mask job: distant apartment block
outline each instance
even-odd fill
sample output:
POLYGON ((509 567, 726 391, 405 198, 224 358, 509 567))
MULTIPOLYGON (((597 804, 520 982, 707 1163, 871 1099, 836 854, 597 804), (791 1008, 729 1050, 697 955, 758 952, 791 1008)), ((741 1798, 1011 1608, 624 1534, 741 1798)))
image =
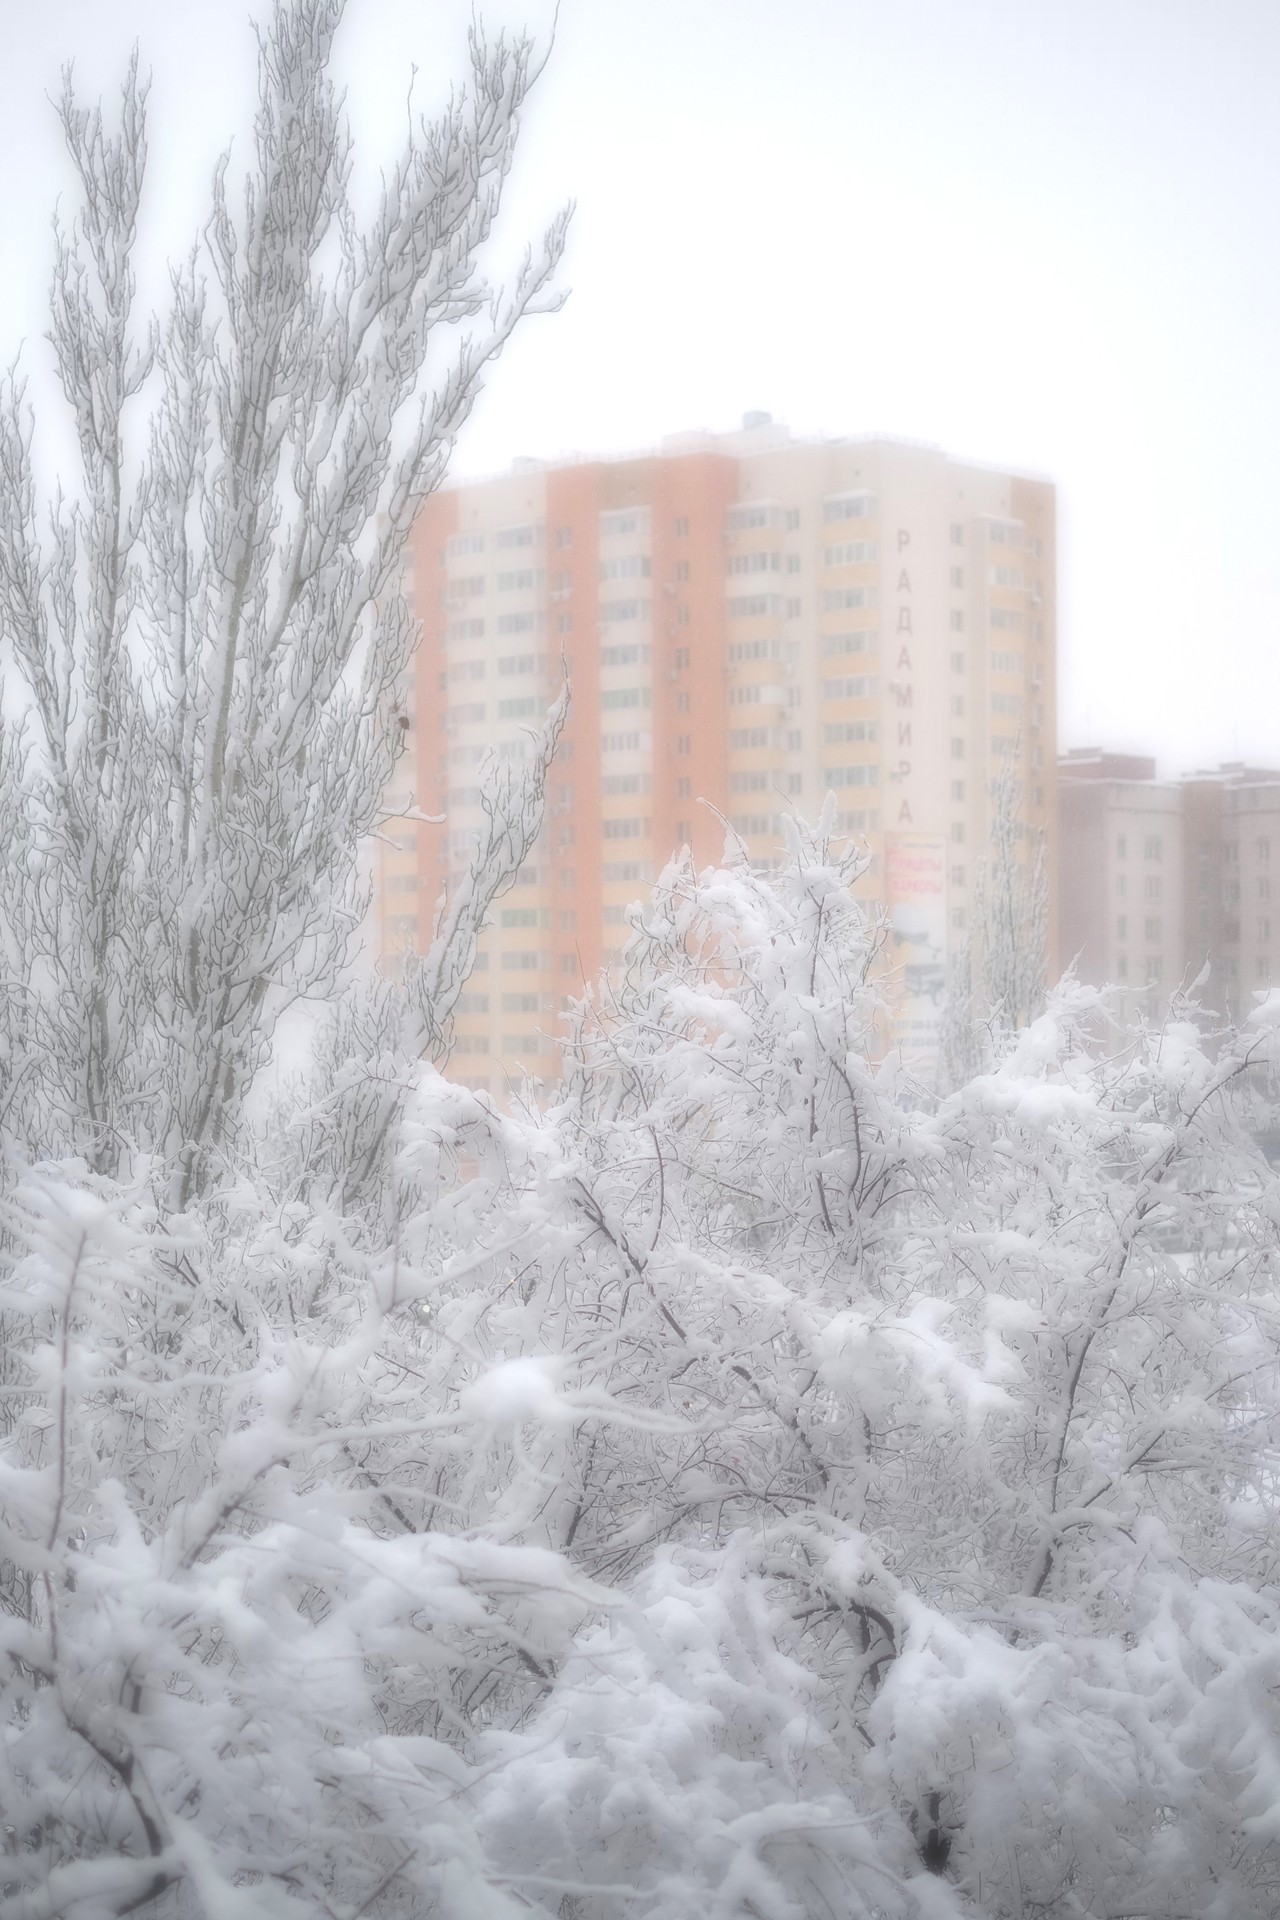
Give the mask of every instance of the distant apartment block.
POLYGON ((1235 1017, 1248 1012, 1256 993, 1280 982, 1280 920, 1272 910, 1272 860, 1280 861, 1280 771, 1231 763, 1169 781, 1156 781, 1153 760, 1086 749, 1068 753, 1059 761, 1059 965, 1075 964, 1085 982, 1117 986, 1132 1005, 1159 1010, 1175 989, 1210 965, 1207 1003, 1235 1017))
POLYGON ((865 840, 872 861, 862 889, 888 910, 893 930, 885 957, 897 991, 900 1036, 926 1045, 939 1016, 948 953, 968 930, 975 862, 985 851, 989 784, 998 765, 1019 756, 1026 827, 1055 837, 1055 497, 1051 484, 958 463, 937 450, 883 440, 797 441, 763 416, 748 416, 741 433, 682 436, 651 456, 521 464, 502 478, 445 489, 430 501, 413 538, 413 595, 423 628, 412 688, 405 690, 411 745, 392 804, 444 817, 440 826, 401 820, 381 846, 377 930, 384 959, 429 938, 436 897, 464 864, 478 824, 484 755, 516 751, 557 690, 563 660, 572 679, 573 707, 549 789, 545 830, 526 872, 498 907, 458 1017, 454 1074, 497 1091, 518 1071, 552 1071, 558 1009, 614 957, 628 935, 627 913, 682 843, 701 864, 721 858, 727 825, 764 861, 777 855, 787 812, 816 817, 828 792, 836 794, 838 830, 865 840))

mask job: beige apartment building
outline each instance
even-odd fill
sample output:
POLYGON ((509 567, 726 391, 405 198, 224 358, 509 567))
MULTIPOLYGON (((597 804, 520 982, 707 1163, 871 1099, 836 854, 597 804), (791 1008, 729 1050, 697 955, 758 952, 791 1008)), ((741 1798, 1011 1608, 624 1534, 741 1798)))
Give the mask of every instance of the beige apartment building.
POLYGON ((1084 749, 1069 752, 1059 762, 1059 968, 1074 963, 1082 980, 1121 989, 1125 1012, 1161 1010, 1178 987, 1193 980, 1208 962, 1207 1003, 1234 1018, 1248 1013, 1258 992, 1280 982, 1280 915, 1272 911, 1272 861, 1280 862, 1280 771, 1231 763, 1169 781, 1156 781, 1154 760, 1084 749))
POLYGON ((446 489, 432 499, 414 535, 413 590, 423 634, 407 703, 412 743, 391 806, 444 819, 395 823, 380 853, 377 936, 385 959, 429 938, 436 898, 464 864, 479 823, 481 770, 487 752, 518 752, 569 668, 574 697, 538 846, 518 884, 498 905, 457 1021, 456 1076, 500 1093, 514 1074, 554 1072, 558 1010, 616 955, 627 935, 627 912, 682 843, 704 864, 721 857, 727 822, 758 859, 776 856, 787 812, 816 817, 828 792, 836 794, 838 829, 865 841, 872 861, 862 888, 890 917, 886 958, 900 1041, 926 1052, 937 1032, 948 955, 968 933, 975 865, 986 847, 989 782, 1011 756, 1020 764, 1025 829, 1055 838, 1055 497, 1051 484, 960 463, 934 449, 879 439, 794 440, 765 416, 749 415, 740 433, 680 436, 648 456, 553 463, 522 462, 502 478, 446 489))

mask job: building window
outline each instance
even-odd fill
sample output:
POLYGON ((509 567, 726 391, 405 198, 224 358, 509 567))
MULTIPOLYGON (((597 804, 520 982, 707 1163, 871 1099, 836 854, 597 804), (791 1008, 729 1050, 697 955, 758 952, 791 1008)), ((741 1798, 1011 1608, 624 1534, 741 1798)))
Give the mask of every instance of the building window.
POLYGON ((1158 983, 1161 977, 1162 963, 1160 956, 1148 956, 1145 965, 1146 980, 1148 984, 1158 983))
POLYGON ((857 493, 828 498, 823 503, 823 521, 829 523, 844 519, 872 517, 875 499, 868 493, 857 493))
POLYGON ((961 523, 951 523, 950 530, 950 536, 951 544, 955 546, 962 546, 964 542, 964 529, 961 523))
POLYGON ((688 582, 689 578, 689 563, 683 560, 677 563, 675 570, 675 577, 678 582, 688 582))
POLYGON ((798 530, 800 525, 800 513, 798 508, 786 509, 785 522, 786 529, 790 531, 798 530))
POLYGON ((1148 943, 1153 943, 1162 939, 1162 922, 1160 917, 1149 917, 1144 920, 1144 940, 1148 943))
POLYGON ((690 665, 690 649, 686 647, 676 648, 673 657, 673 664, 676 670, 687 670, 690 665))
POLYGON ((950 884, 957 888, 963 888, 966 880, 966 869, 961 865, 953 865, 950 869, 950 884))
POLYGON ((1116 975, 1119 980, 1126 980, 1128 976, 1128 964, 1127 957, 1122 954, 1117 957, 1116 968, 1116 975))
POLYGON ((963 674, 965 670, 965 655, 961 652, 952 651, 950 658, 951 670, 955 673, 963 674))
POLYGON ((964 586, 964 572, 963 567, 953 566, 950 571, 950 582, 952 587, 956 589, 962 589, 964 586))
POLYGON ((1122 860, 1127 857, 1127 840, 1125 835, 1122 834, 1117 836, 1115 846, 1116 858, 1122 860))
POLYGON ((677 797, 684 799, 690 798, 691 788, 691 783, 689 777, 680 777, 677 781, 677 797))
POLYGON ((1259 838, 1256 843, 1256 858, 1259 864, 1269 864, 1270 852, 1270 838, 1259 838))
POLYGON ((965 784, 963 780, 952 780, 951 785, 951 798, 953 802, 963 803, 965 799, 965 784))
MULTIPOLYGON (((831 658, 846 654, 874 653, 878 651, 879 635, 875 630, 851 630, 846 632, 830 633, 822 636, 822 649, 824 657, 831 658)), ((772 657, 778 657, 776 651, 772 657)))
POLYGON ((950 751, 952 759, 958 760, 965 758, 965 742, 963 737, 952 737, 950 741, 950 751))
POLYGON ((500 635, 535 631, 539 624, 538 615, 532 611, 523 611, 516 613, 502 614, 498 616, 497 631, 500 635))
POLYGON ((687 691, 677 692, 675 699, 675 707, 677 712, 686 713, 690 712, 690 696, 687 691))
POLYGON ((549 910, 532 907, 517 907, 515 908, 502 908, 500 916, 500 923, 504 928, 529 927, 549 924, 549 910))
MULTIPOLYGON (((824 680, 822 684, 822 696, 825 701, 835 701, 845 699, 874 699, 877 695, 878 680, 876 675, 855 675, 836 679, 824 680)), ((737 690, 731 690, 731 699, 737 690)))
POLYGON ((1116 887, 1115 889, 1117 898, 1125 898, 1127 891, 1127 880, 1125 874, 1119 874, 1116 879, 1116 887))
POLYGON ((649 530, 649 511, 646 507, 605 511, 599 515, 599 533, 601 537, 620 537, 636 534, 647 534, 649 530))
POLYGON ((871 540, 862 540, 826 546, 822 551, 822 562, 824 567, 872 564, 878 560, 878 542, 871 540))
POLYGON ((742 553, 728 555, 726 570, 728 575, 738 575, 762 572, 777 572, 781 570, 781 555, 778 551, 752 550, 742 553))
POLYGON ((965 622, 963 610, 953 609, 950 614, 950 627, 952 631, 959 632, 964 630, 965 622))
POLYGON ((953 844, 963 844, 965 839, 965 824, 960 821, 953 821, 951 825, 950 835, 953 844))
POLYGON ((1124 941, 1127 937, 1127 916, 1123 915, 1118 915, 1116 922, 1116 938, 1124 941))
POLYGON ((1159 875, 1147 875, 1144 879, 1144 897, 1148 900, 1159 900, 1161 896, 1161 879, 1159 875))
MULTIPOLYGON (((650 558, 646 555, 629 554, 599 561, 598 580, 605 582, 623 579, 650 578, 650 558)), ((503 583, 501 574, 499 584, 503 583)))
POLYGON ((952 907, 950 914, 950 923, 953 930, 963 931, 966 924, 966 915, 964 907, 952 907))
POLYGON ((964 699, 962 695, 953 694, 951 697, 951 713, 953 717, 962 717, 964 713, 964 699))
POLYGON ((675 749, 677 756, 688 756, 691 751, 691 735, 683 734, 676 737, 675 749))
POLYGON ((689 532, 689 519, 683 515, 675 519, 674 528, 676 538, 683 538, 688 536, 689 532))
POLYGON ((1163 849, 1162 835, 1147 835, 1144 840, 1144 859, 1151 861, 1161 861, 1163 849))
POLYGON ((483 552, 485 545, 484 533, 480 532, 471 532, 454 536, 448 541, 445 551, 446 555, 450 558, 483 552))
POLYGON ((780 524, 780 514, 776 506, 769 502, 742 502, 728 510, 727 525, 730 532, 736 532, 776 526, 780 524))

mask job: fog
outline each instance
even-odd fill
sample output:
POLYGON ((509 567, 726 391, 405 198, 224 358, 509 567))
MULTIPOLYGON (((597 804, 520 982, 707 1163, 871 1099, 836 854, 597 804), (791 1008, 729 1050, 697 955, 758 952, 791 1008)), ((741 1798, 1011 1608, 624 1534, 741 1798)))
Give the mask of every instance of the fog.
MULTIPOLYGON (((1154 753, 1164 775, 1228 757, 1276 761, 1280 734, 1270 693, 1280 610, 1277 332, 1280 327, 1280 130, 1273 108, 1280 67, 1280 13, 1254 0, 1047 4, 795 0, 793 5, 562 0, 552 53, 512 182, 505 228, 512 249, 569 197, 577 201, 562 314, 527 328, 494 376, 457 453, 457 473, 491 473, 517 456, 648 447, 672 430, 733 425, 745 407, 766 407, 800 434, 888 432, 1052 478, 1060 487, 1060 746, 1099 744, 1154 753)), ((0 135, 7 273, 0 309, 7 358, 23 335, 37 375, 50 203, 66 182, 48 95, 71 54, 84 88, 111 87, 136 37, 153 75, 153 205, 161 252, 179 252, 203 204, 203 179, 221 142, 248 133, 253 51, 240 6, 67 0, 40 8, 6 7, 7 109, 0 135)), ((456 66, 470 10, 456 0, 427 9, 404 0, 354 0, 346 29, 357 142, 404 113, 413 65, 417 100, 427 105, 456 66)), ((548 0, 503 3, 485 17, 550 33, 548 0)))

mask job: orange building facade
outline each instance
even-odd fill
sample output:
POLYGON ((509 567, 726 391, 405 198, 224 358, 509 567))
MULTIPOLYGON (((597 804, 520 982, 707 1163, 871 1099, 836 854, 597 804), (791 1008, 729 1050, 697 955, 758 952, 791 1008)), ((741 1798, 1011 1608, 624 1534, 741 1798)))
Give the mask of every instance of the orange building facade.
POLYGON ((1018 757, 1027 826, 1052 840, 1056 817, 1054 729, 1054 493, 1049 484, 958 464, 936 450, 883 441, 795 441, 766 418, 750 415, 741 434, 686 436, 648 457, 520 466, 508 475, 436 494, 414 533, 412 590, 423 633, 406 705, 411 744, 388 807, 439 819, 394 820, 380 845, 375 930, 384 962, 429 939, 438 896, 465 865, 481 819, 480 785, 487 752, 519 752, 569 670, 573 705, 550 781, 543 834, 518 882, 498 904, 456 1019, 455 1077, 500 1094, 516 1075, 554 1073, 559 1009, 618 954, 629 912, 675 849, 689 842, 700 866, 721 857, 727 821, 761 860, 776 856, 787 811, 814 817, 833 791, 839 829, 866 842, 872 861, 860 889, 884 905, 892 927, 885 959, 897 982, 900 1038, 927 1050, 937 1024, 948 955, 968 931, 975 863, 985 849, 989 784, 1002 760, 1018 757))

